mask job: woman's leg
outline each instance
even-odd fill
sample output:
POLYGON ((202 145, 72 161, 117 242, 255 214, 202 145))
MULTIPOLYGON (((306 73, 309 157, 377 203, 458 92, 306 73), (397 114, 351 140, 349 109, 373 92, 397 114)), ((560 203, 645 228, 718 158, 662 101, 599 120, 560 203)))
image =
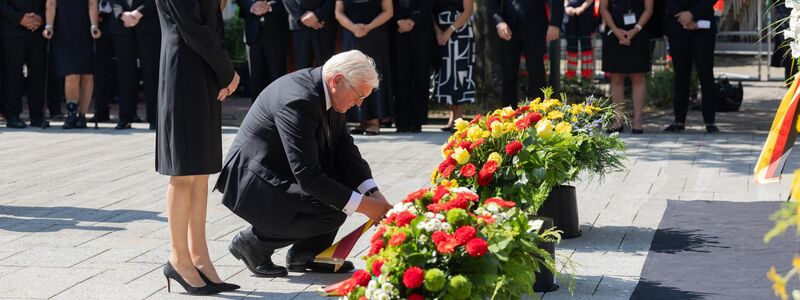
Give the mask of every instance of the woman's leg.
POLYGON ((611 80, 611 87, 612 99, 615 106, 616 116, 616 122, 614 128, 619 128, 622 126, 622 122, 625 110, 624 85, 625 74, 615 73, 609 73, 611 80))
POLYGON ((465 109, 463 104, 460 104, 456 105, 452 105, 451 108, 451 113, 449 121, 448 126, 452 127, 454 125, 454 121, 458 119, 463 117, 464 109, 465 109))
POLYGON ((632 84, 633 112, 633 121, 632 128, 637 129, 641 129, 642 127, 641 123, 642 111, 644 106, 646 95, 646 79, 644 73, 635 73, 630 75, 632 84))
POLYGON ((194 180, 191 187, 191 202, 189 210, 188 223, 188 234, 189 250, 193 264, 196 267, 213 282, 219 283, 222 282, 212 264, 207 246, 205 229, 206 221, 208 186, 208 175, 193 176, 194 180))
POLYGON ((73 75, 66 75, 65 78, 64 85, 65 97, 67 102, 78 102, 80 95, 80 75, 71 74, 73 75))
POLYGON ((85 114, 88 112, 91 102, 94 85, 93 75, 80 75, 80 83, 79 110, 81 114, 85 114))
POLYGON ((197 176, 171 176, 166 196, 167 200, 167 210, 171 239, 171 255, 169 261, 187 283, 195 287, 200 287, 206 285, 196 270, 191 257, 188 244, 188 236, 190 216, 193 201, 193 188, 194 182, 198 181, 197 176))

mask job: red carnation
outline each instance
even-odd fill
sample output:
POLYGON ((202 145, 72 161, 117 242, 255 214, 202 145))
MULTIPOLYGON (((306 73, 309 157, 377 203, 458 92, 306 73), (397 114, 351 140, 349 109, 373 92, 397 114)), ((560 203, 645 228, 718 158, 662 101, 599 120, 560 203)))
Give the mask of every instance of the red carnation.
POLYGON ((509 156, 513 156, 520 151, 523 147, 522 142, 518 141, 515 140, 507 144, 505 148, 506 154, 509 156))
POLYGON ((480 197, 476 194, 468 192, 460 192, 462 193, 458 193, 456 197, 458 198, 462 198, 472 202, 477 201, 479 198, 480 197))
POLYGON ((406 239, 406 234, 403 232, 400 232, 393 234, 389 241, 389 245, 393 246, 397 246, 402 244, 406 239))
POLYGON ((440 237, 441 240, 437 243, 435 242, 437 249, 440 253, 447 254, 451 253, 460 245, 454 236, 447 234, 445 234, 440 237))
POLYGON ((520 113, 525 112, 527 112, 530 108, 530 106, 524 105, 526 106, 522 106, 518 108, 517 108, 516 112, 520 113))
POLYGON ((497 162, 493 160, 489 160, 491 161, 486 162, 482 168, 481 172, 492 173, 493 173, 497 170, 498 166, 497 167, 497 162))
POLYGON ((530 121, 530 123, 535 124, 542 118, 542 115, 536 112, 534 112, 529 114, 528 113, 527 117, 530 121))
POLYGON ((528 128, 531 124, 531 122, 529 118, 525 117, 526 118, 521 118, 521 119, 515 122, 515 126, 520 130, 523 130, 528 128))
POLYGON ((412 213, 407 211, 404 211, 394 215, 396 215, 395 223, 398 227, 402 227, 407 225, 411 223, 416 217, 417 216, 412 213))
POLYGON ((483 170, 481 170, 478 175, 478 179, 477 182, 479 186, 488 186, 493 180, 493 173, 486 172, 483 170))
POLYGON ((423 296, 419 294, 412 294, 407 297, 407 300, 423 300, 425 299, 424 296, 423 296))
POLYGON ((438 203, 444 196, 449 194, 450 193, 448 188, 444 186, 439 186, 434 193, 433 197, 432 199, 434 203, 438 203))
POLYGON ((455 139, 451 140, 450 140, 448 144, 443 148, 445 149, 451 149, 453 146, 455 142, 455 139))
POLYGON ((458 147, 462 148, 466 150, 470 150, 471 141, 470 143, 468 140, 464 140, 459 143, 458 147))
POLYGON ((434 204, 429 204, 427 207, 428 210, 432 212, 437 213, 447 208, 447 203, 432 203, 434 204))
POLYGON ((441 173, 442 177, 446 179, 449 178, 453 171, 454 171, 455 165, 450 165, 442 172, 441 173))
POLYGON ((412 289, 422 286, 424 279, 424 271, 418 267, 412 267, 407 269, 404 273, 402 281, 407 288, 412 289))
POLYGON ((364 270, 358 270, 353 274, 352 278, 356 283, 357 285, 366 287, 371 279, 371 275, 367 272, 364 270))
POLYGON ((358 300, 368 300, 365 296, 361 296, 358 300))
POLYGON ((467 130, 463 131, 460 135, 460 138, 463 139, 467 137, 468 131, 467 130))
POLYGON ((385 242, 381 239, 380 239, 373 241, 371 244, 371 248, 368 255, 370 255, 369 256, 378 254, 385 246, 385 242))
POLYGON ((449 211, 450 209, 457 208, 465 209, 466 210, 469 204, 468 199, 462 197, 458 197, 446 203, 444 209, 449 211))
POLYGON ((515 207, 516 203, 512 201, 507 201, 500 198, 494 197, 492 198, 487 199, 484 201, 484 205, 491 204, 489 203, 494 203, 501 207, 508 208, 515 207))
POLYGON ((375 242, 376 240, 383 239, 383 235, 385 234, 386 230, 387 229, 383 226, 380 226, 374 235, 372 236, 371 241, 371 242, 375 242))
POLYGON ((473 177, 476 173, 476 167, 472 164, 470 163, 463 166, 460 171, 461 176, 466 178, 473 177))
POLYGON ((479 138, 471 144, 470 143, 469 149, 470 151, 473 150, 483 143, 486 140, 483 138, 479 138))
POLYGON ((374 276, 380 276, 381 274, 381 269, 384 263, 384 262, 380 260, 375 260, 377 261, 374 261, 371 267, 372 272, 374 276))
POLYGON ((353 278, 351 277, 344 281, 342 285, 338 287, 337 292, 342 295, 346 295, 350 293, 358 286, 353 278))
POLYGON ((496 220, 493 216, 489 215, 480 215, 476 218, 483 220, 486 224, 492 224, 497 221, 496 220))
POLYGON ((422 198, 429 190, 429 188, 422 188, 408 195, 403 201, 405 203, 412 202, 422 198))
POLYGON ((476 124, 481 118, 482 116, 483 115, 479 114, 477 115, 472 119, 474 120, 471 120, 469 124, 472 125, 476 124))
POLYGON ((443 241, 447 238, 448 234, 446 232, 440 231, 435 231, 431 236, 432 239, 435 244, 437 244, 443 241))
POLYGON ((477 231, 474 227, 470 226, 462 226, 455 231, 454 235, 456 240, 458 241, 459 245, 463 245, 465 244, 476 236, 477 232, 477 231))
POLYGON ((450 156, 448 156, 443 162, 439 164, 438 169, 439 172, 443 172, 448 166, 457 164, 457 161, 450 156))
POLYGON ((472 238, 466 245, 466 249, 467 253, 471 256, 476 257, 482 256, 486 254, 488 246, 486 241, 480 238, 472 238))

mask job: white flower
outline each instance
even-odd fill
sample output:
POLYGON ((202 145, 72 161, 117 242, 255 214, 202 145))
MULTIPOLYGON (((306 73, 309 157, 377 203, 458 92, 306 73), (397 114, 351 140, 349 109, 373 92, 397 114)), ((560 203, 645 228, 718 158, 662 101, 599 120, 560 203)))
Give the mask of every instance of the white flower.
POLYGON ((432 232, 436 230, 436 228, 432 223, 428 222, 426 223, 424 223, 424 229, 428 232, 432 232))
POLYGON ((448 232, 452 230, 452 228, 451 224, 447 223, 442 223, 440 227, 443 231, 447 231, 448 232))
POLYGON ((450 191, 452 193, 466 193, 475 194, 473 191, 468 188, 464 187, 459 187, 457 188, 451 188, 450 191))
POLYGON ((423 244, 427 242, 428 241, 428 237, 425 235, 420 235, 418 238, 419 243, 423 244))
POLYGON ((390 295, 386 293, 384 293, 380 294, 377 298, 379 300, 389 300, 391 299, 390 295))
POLYGON ((435 218, 435 216, 436 214, 432 212, 426 212, 425 214, 426 218, 430 219, 435 218))
POLYGON ((383 282, 381 285, 381 290, 387 293, 391 293, 394 289, 393 285, 391 283, 387 282, 383 282))
POLYGON ((435 218, 441 220, 445 220, 445 216, 442 214, 437 214, 436 213, 435 218))
POLYGON ((500 208, 497 204, 493 203, 491 203, 487 205, 486 204, 485 209, 488 211, 492 213, 496 213, 499 212, 500 208))

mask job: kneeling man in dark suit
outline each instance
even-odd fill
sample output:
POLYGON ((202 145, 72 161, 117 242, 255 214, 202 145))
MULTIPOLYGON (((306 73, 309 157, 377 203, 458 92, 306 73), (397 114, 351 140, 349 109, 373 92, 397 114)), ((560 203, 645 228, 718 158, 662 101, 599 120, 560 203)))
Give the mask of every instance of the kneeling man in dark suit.
MULTIPOLYGON (((314 257, 332 244, 338 230, 348 215, 358 211, 374 220, 381 219, 391 206, 378 189, 368 164, 362 157, 346 127, 345 112, 354 105, 359 105, 380 84, 373 60, 359 51, 355 50, 335 55, 320 68, 303 69, 277 79, 260 94, 246 116, 229 151, 215 188, 223 193, 223 204, 253 226, 235 236, 228 250, 237 258, 244 261, 249 270, 258 276, 270 277, 287 276, 287 268, 272 263, 271 255, 277 249, 292 245, 286 257, 288 270, 295 272, 334 272, 333 265, 313 262, 314 257)), ((337 272, 350 272, 353 268, 353 264, 347 261, 337 272)))

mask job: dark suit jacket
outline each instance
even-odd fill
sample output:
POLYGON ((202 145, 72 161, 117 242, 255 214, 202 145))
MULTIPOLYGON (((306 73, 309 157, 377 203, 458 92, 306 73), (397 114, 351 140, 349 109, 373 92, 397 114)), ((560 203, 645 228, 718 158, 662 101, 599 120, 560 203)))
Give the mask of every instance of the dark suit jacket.
POLYGON ((691 31, 684 29, 674 16, 674 15, 682 11, 690 11, 693 15, 695 21, 702 20, 706 20, 711 22, 711 29, 705 29, 697 30, 698 33, 713 34, 717 33, 717 27, 716 20, 714 16, 713 6, 716 0, 666 0, 662 2, 664 7, 663 20, 664 24, 663 29, 665 35, 677 36, 687 34, 691 31))
POLYGON ((301 197, 311 197, 337 210, 342 210, 359 184, 372 177, 370 168, 361 155, 347 129, 344 115, 333 111, 327 112, 322 82, 322 68, 300 70, 277 79, 261 93, 246 116, 229 151, 215 188, 223 193, 223 203, 236 214, 256 227, 273 228, 284 226, 292 220, 302 204, 301 197))
POLYGON ((393 17, 392 19, 395 24, 392 24, 396 27, 396 20, 407 19, 411 19, 415 22, 415 27, 420 26, 425 22, 429 23, 432 18, 434 0, 393 0, 394 11, 393 17))
POLYGON ((6 38, 13 37, 19 37, 29 35, 36 35, 40 36, 45 24, 42 24, 35 32, 31 32, 21 25, 19 24, 25 14, 32 12, 38 14, 44 22, 45 14, 45 6, 46 0, 0 0, 0 14, 3 20, 0 24, 2 31, 2 36, 6 38))
POLYGON ((325 23, 325 27, 332 26, 337 26, 334 16, 335 0, 284 0, 283 2, 287 11, 289 14, 289 22, 290 30, 294 31, 307 28, 300 20, 303 14, 307 11, 312 11, 317 17, 321 21, 325 23))
POLYGON ((563 0, 489 0, 488 5, 489 14, 493 20, 494 26, 505 21, 510 27, 513 33, 521 28, 525 28, 527 33, 535 35, 545 35, 549 26, 562 27, 564 13, 563 0), (550 6, 550 20, 548 21, 546 10, 546 5, 548 1, 550 6))
POLYGON ((154 0, 133 0, 132 5, 128 5, 128 0, 109 0, 113 8, 113 16, 109 25, 110 34, 118 35, 119 34, 147 34, 157 32, 160 30, 158 15, 154 0), (135 26, 131 28, 124 27, 123 22, 119 19, 122 15, 123 12, 131 11, 138 10, 143 16, 139 23, 135 26))
POLYGON ((237 0, 237 4, 239 7, 240 17, 245 21, 245 43, 252 44, 256 42, 261 28, 262 18, 264 19, 264 23, 268 24, 278 22, 285 22, 288 17, 284 5, 282 4, 283 0, 269 0, 272 10, 272 11, 262 16, 256 16, 250 12, 250 7, 258 0, 237 0))

